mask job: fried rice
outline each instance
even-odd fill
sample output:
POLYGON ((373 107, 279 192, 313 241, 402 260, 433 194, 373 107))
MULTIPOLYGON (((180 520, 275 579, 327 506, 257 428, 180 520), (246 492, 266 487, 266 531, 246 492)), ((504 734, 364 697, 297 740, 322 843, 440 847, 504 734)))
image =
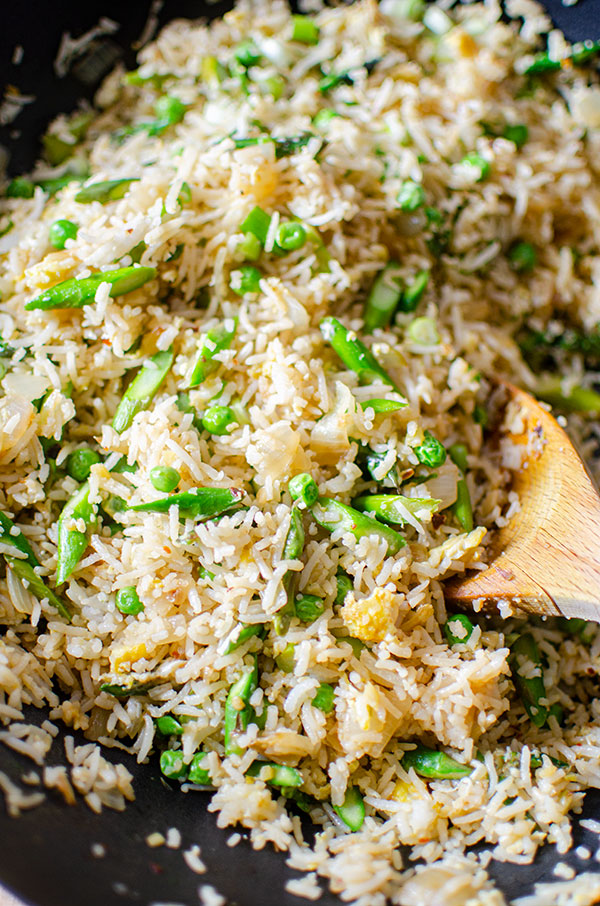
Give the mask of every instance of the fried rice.
MULTIPOLYGON (((3 576, 0 582, 0 739, 41 766, 44 784, 72 801, 79 792, 93 809, 122 808, 133 795, 128 771, 105 760, 99 747, 119 747, 187 788, 215 788, 210 806, 220 826, 244 826, 257 850, 269 843, 287 852, 290 866, 311 873, 289 891, 315 899, 322 876, 343 899, 362 904, 504 903, 485 871, 490 858, 526 864, 545 841, 564 853, 571 847, 571 813, 580 810, 585 789, 600 786, 599 634, 594 623, 472 615, 465 624, 445 608, 443 579, 486 564, 486 543, 519 507, 510 476, 522 465, 519 410, 491 411, 491 382, 506 376, 570 413, 567 426, 586 454, 595 450, 600 307, 600 93, 592 46, 571 47, 531 0, 509 0, 505 19, 496 2, 426 7, 417 0, 367 0, 297 18, 281 3, 256 0, 209 24, 174 21, 139 56, 139 70, 109 75, 91 109, 57 119, 44 138, 45 153, 31 176, 7 182, 0 223, 1 358, 0 477, 3 576), (68 768, 42 768, 59 723, 83 733, 90 744, 67 743, 68 768), (393 526, 356 512, 353 502, 385 494, 399 498, 393 526), (198 488, 232 490, 232 503, 211 514, 191 501, 198 488), (288 484, 297 475, 311 476, 320 501, 293 500, 288 484), (368 331, 364 323, 379 299, 383 279, 394 307, 368 331), (23 706, 47 708, 49 719, 39 729, 24 722, 23 706), (341 358, 323 324, 333 316, 343 334, 341 358), (305 811, 318 830, 314 843, 304 842, 299 815, 305 811), (531 656, 515 668, 514 641, 527 637, 531 656), (522 686, 538 678, 542 684, 533 711, 522 686), (362 345, 369 362, 364 369, 343 354, 362 345), (503 444, 494 446, 487 428, 501 417, 503 444), (415 755, 445 757, 433 774, 415 755), (175 472, 172 503, 162 480, 175 472), (81 305, 72 295, 92 285, 81 305)), ((0 784, 14 813, 40 801, 0 773, 0 784)), ((578 889, 584 903, 597 896, 598 876, 586 872, 578 889)))

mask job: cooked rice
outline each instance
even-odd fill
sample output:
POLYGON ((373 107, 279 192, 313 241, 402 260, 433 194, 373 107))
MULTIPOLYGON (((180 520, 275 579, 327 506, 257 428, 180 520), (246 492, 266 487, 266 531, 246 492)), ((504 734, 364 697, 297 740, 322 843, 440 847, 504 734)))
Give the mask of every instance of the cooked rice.
MULTIPOLYGON (((527 864, 546 841, 565 854, 572 844, 571 819, 588 787, 600 787, 600 634, 572 635, 555 621, 526 621, 543 656, 547 706, 561 705, 566 723, 539 729, 530 721, 512 683, 507 638, 523 626, 504 605, 497 620, 480 618, 465 644, 448 645, 442 580, 469 567, 484 567, 488 531, 505 525, 520 505, 509 484, 528 449, 518 442, 523 415, 508 407, 499 451, 484 446, 480 416, 494 376, 502 375, 535 390, 537 379, 515 341, 522 326, 558 336, 567 324, 591 332, 600 318, 600 185, 600 89, 594 73, 570 66, 568 45, 555 29, 547 38, 552 57, 565 60, 559 74, 532 80, 524 75, 551 24, 532 0, 509 0, 507 23, 495 1, 427 10, 425 26, 403 15, 401 0, 366 1, 318 12, 319 42, 313 46, 291 40, 290 12, 281 2, 254 0, 209 25, 174 21, 140 55, 142 85, 126 85, 118 69, 99 91, 96 115, 70 159, 56 168, 41 160, 32 178, 37 181, 89 169, 89 182, 135 177, 123 197, 105 204, 76 202, 80 182, 70 182, 51 199, 39 185, 31 198, 5 198, 0 204, 0 332, 7 345, 0 409, 0 506, 23 530, 42 565, 37 572, 54 588, 59 513, 79 485, 65 470, 69 453, 88 444, 103 455, 89 476, 89 499, 99 512, 86 551, 61 592, 74 612, 70 623, 32 593, 9 567, 0 583, 0 740, 42 765, 57 728, 25 724, 23 706, 46 707, 52 720, 85 734, 88 746, 66 739, 67 767, 44 768, 44 784, 71 800, 79 793, 92 809, 121 808, 133 797, 130 772, 103 757, 100 746, 122 749, 143 762, 168 743, 156 730, 156 719, 171 714, 183 731, 169 742, 186 766, 200 750, 216 791, 210 806, 220 827, 243 825, 257 850, 271 843, 309 877, 286 885, 296 895, 316 898, 320 876, 346 901, 375 906, 390 898, 404 905, 503 904, 485 869, 490 858, 527 864), (467 483, 475 515, 474 530, 464 531, 451 512, 460 475, 451 460, 402 493, 440 500, 440 513, 406 511, 406 546, 390 557, 385 542, 340 528, 329 536, 306 514, 303 560, 282 559, 292 511, 287 484, 293 475, 309 471, 322 494, 347 504, 361 494, 389 490, 421 469, 415 452, 426 432, 469 448, 467 483), (166 514, 106 509, 120 497, 130 507, 158 498, 149 474, 159 464, 179 471, 181 491, 200 486, 242 489, 244 508, 207 523, 166 514), (82 310, 25 311, 24 304, 64 280, 133 264, 158 268, 158 278, 113 299, 106 282, 82 310), (415 313, 399 313, 393 326, 364 334, 364 297, 389 258, 406 286, 424 269, 431 275, 416 313, 428 332, 416 334, 415 313), (375 379, 364 385, 337 360, 318 328, 327 313, 363 337, 402 393, 375 379), (131 374, 154 353, 172 348, 175 362, 155 397, 120 435, 110 425, 131 374), (251 700, 257 717, 237 739, 243 754, 224 757, 223 730, 227 691, 258 654, 261 681, 251 700), (274 785, 245 774, 257 758, 298 767, 318 837, 309 848, 296 815, 274 785), (256 205, 272 216, 260 260, 260 290, 240 297, 242 223, 256 205), (189 394, 192 412, 177 407, 208 330, 238 318, 232 346, 215 354, 219 367, 189 394), (426 780, 401 762, 416 741, 443 750, 473 770, 461 779, 426 780), (295 573, 298 591, 322 597, 325 611, 310 624, 294 618, 283 637, 273 630, 273 616, 285 605, 284 576, 295 573), (208 434, 193 417, 215 402, 235 407, 237 420, 227 435, 208 434), (165 91, 187 104, 183 120, 152 136, 154 103, 165 91), (218 72, 249 35, 263 58, 243 77, 218 72), (306 225, 308 242, 282 256, 275 247, 277 224, 294 218, 306 225), (367 807, 363 826, 353 834, 335 810, 357 786, 367 807), (406 179, 424 184, 428 207, 400 212, 396 197, 406 179), (49 247, 48 226, 58 219, 72 220, 79 232, 61 251, 49 247), (534 244, 538 260, 532 270, 512 268, 509 252, 517 240, 534 244), (133 586, 144 607, 138 615, 123 615, 115 605, 116 591, 133 586), (236 148, 236 140, 264 134, 282 138, 312 135, 295 149, 265 141, 236 148), (323 682, 335 687, 335 710, 328 715, 311 703, 323 682), (381 455, 372 480, 357 461, 361 443, 381 455), (407 407, 378 416, 367 401, 406 399, 407 407), (342 607, 334 604, 340 568, 354 584, 342 607), (322 71, 349 75, 331 92, 319 91, 322 71), (524 145, 501 136, 505 124, 528 127, 524 145), (243 625, 266 629, 227 653, 243 625), (404 864, 398 845, 410 844, 417 868, 404 864), (101 685, 131 687, 141 694, 115 696, 101 685), (482 841, 489 845, 479 861, 464 853, 482 841), (292 644, 293 664, 284 671, 279 657, 292 644), (136 471, 113 471, 122 455, 136 471), (477 151, 479 172, 463 159, 477 151)), ((591 903, 600 882, 592 873, 554 885, 538 885, 535 903, 591 903)), ((552 347, 565 378, 561 392, 595 381, 580 355, 552 347)), ((10 814, 43 801, 0 773, 10 814)), ((597 427, 577 413, 567 425, 589 455, 597 442, 597 427)), ((197 845, 182 853, 192 871, 206 871, 197 845)), ((72 145, 69 119, 61 116, 50 131, 72 145)), ((206 906, 223 902, 206 884, 198 892, 206 906)), ((10 537, 2 538, 0 553, 15 556, 10 537)), ((168 830, 166 846, 180 846, 178 831, 168 830)))

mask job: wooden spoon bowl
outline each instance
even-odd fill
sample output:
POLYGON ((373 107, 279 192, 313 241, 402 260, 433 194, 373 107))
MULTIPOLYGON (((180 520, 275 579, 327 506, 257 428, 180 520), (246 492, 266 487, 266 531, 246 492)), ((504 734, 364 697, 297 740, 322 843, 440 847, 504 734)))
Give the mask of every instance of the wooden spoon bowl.
POLYGON ((483 609, 497 609, 499 601, 508 603, 514 612, 523 611, 554 616, 561 615, 600 621, 600 498, 590 475, 567 435, 550 413, 528 393, 506 382, 505 387, 511 398, 520 404, 526 426, 521 441, 528 444, 528 455, 523 467, 516 473, 512 487, 519 495, 520 509, 504 527, 495 532, 488 550, 489 566, 478 573, 451 579, 445 586, 446 600, 461 605, 481 604, 483 609), (533 449, 530 442, 532 437, 536 439, 533 449))

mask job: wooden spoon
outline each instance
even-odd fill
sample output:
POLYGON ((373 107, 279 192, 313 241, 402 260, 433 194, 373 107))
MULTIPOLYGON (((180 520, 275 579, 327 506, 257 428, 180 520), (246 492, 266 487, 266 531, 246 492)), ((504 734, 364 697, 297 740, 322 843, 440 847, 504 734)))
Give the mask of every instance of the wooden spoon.
POLYGON ((451 579, 445 586, 446 600, 470 606, 477 599, 483 599, 483 609, 496 609, 499 601, 504 600, 511 605, 512 610, 600 621, 600 498, 586 468, 565 432, 553 417, 529 394, 510 384, 502 384, 512 399, 519 402, 526 426, 520 442, 527 443, 533 432, 541 441, 534 452, 530 452, 523 468, 515 474, 513 487, 519 496, 521 508, 504 527, 495 532, 488 550, 489 567, 478 573, 451 579))

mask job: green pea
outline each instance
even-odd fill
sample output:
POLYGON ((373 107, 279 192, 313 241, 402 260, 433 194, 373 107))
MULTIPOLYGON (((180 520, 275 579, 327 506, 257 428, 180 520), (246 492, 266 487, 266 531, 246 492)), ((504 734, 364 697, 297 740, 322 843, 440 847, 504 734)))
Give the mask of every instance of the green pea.
POLYGON ((199 752, 193 756, 189 766, 188 780, 192 783, 202 785, 210 785, 212 782, 209 772, 205 767, 201 767, 206 757, 206 752, 199 752))
POLYGON ((528 127, 524 124, 507 124, 504 129, 502 135, 508 140, 513 142, 519 149, 527 142, 529 135, 528 127))
POLYGON ((217 435, 225 435, 229 433, 228 429, 230 425, 238 423, 234 411, 230 406, 214 405, 207 409, 202 418, 202 424, 205 429, 212 434, 217 435))
POLYGON ((524 241, 516 241, 510 248, 508 252, 508 258, 514 270, 518 272, 528 272, 534 269, 537 262, 537 255, 534 247, 531 243, 524 241))
POLYGON ((412 180, 406 180, 402 185, 397 195, 397 202, 401 210, 405 212, 414 212, 425 203, 425 191, 421 185, 412 180))
POLYGON ((66 240, 77 238, 78 229, 78 225, 68 220, 60 219, 53 222, 49 230, 49 242, 56 249, 61 250, 65 248, 66 240))
POLYGON ((154 110, 157 117, 160 121, 164 121, 165 125, 171 125, 180 122, 183 118, 185 114, 186 106, 182 101, 175 97, 168 95, 164 95, 157 100, 154 106, 154 110))
POLYGON ((306 473, 301 473, 291 478, 288 487, 289 493, 293 500, 299 500, 310 508, 317 500, 319 495, 318 486, 310 474, 306 473))
POLYGON ((418 446, 413 449, 419 462, 431 468, 439 467, 445 462, 447 453, 445 448, 441 442, 429 431, 425 431, 424 441, 418 446))
POLYGON ((305 228, 298 222, 281 223, 276 232, 276 242, 279 247, 287 251, 292 251, 301 248, 306 242, 307 236, 305 228))
POLYGON ((488 178, 491 172, 491 164, 476 152, 471 152, 462 159, 461 163, 469 172, 472 178, 476 182, 481 182, 488 178))
POLYGON ((91 467, 101 461, 99 453, 89 448, 80 448, 71 452, 67 458, 66 464, 67 474, 78 482, 83 482, 87 480, 90 474, 91 467))
POLYGON ((324 612, 325 606, 323 600, 317 596, 309 594, 301 594, 296 597, 295 602, 295 606, 296 616, 302 621, 308 623, 312 623, 324 612))
POLYGON ((448 618, 447 622, 443 626, 444 633, 448 642, 450 645, 463 644, 467 642, 471 636, 474 630, 473 624, 466 614, 459 613, 448 618))
POLYGON ((260 282, 262 275, 259 269, 250 265, 245 265, 238 270, 232 272, 229 287, 237 294, 242 296, 248 293, 257 293, 260 289, 260 282))
POLYGON ((170 779, 180 779, 185 777, 187 773, 187 766, 184 762, 182 750, 164 750, 160 756, 160 768, 162 775, 170 779))
POLYGON ((116 594, 115 602, 118 610, 122 613, 128 615, 136 615, 144 610, 144 606, 139 597, 135 586, 130 586, 118 590, 116 594))
POLYGON ((334 708, 334 688, 329 684, 325 683, 321 683, 318 688, 316 693, 311 703, 315 707, 327 714, 331 713, 334 708))
POLYGON ((343 605, 346 597, 353 589, 353 582, 349 575, 342 570, 340 570, 336 575, 336 595, 334 603, 339 606, 343 605))
POLYGON ((13 198, 32 198, 35 191, 35 184, 25 177, 17 177, 10 182, 6 190, 6 196, 13 198))
POLYGON ((158 491, 168 493, 174 490, 180 482, 180 473, 175 469, 168 466, 155 466, 150 472, 150 480, 154 488, 158 491))
POLYGON ((164 715, 155 719, 155 725, 160 734, 164 736, 178 736, 183 733, 183 729, 180 723, 171 715, 164 715))

